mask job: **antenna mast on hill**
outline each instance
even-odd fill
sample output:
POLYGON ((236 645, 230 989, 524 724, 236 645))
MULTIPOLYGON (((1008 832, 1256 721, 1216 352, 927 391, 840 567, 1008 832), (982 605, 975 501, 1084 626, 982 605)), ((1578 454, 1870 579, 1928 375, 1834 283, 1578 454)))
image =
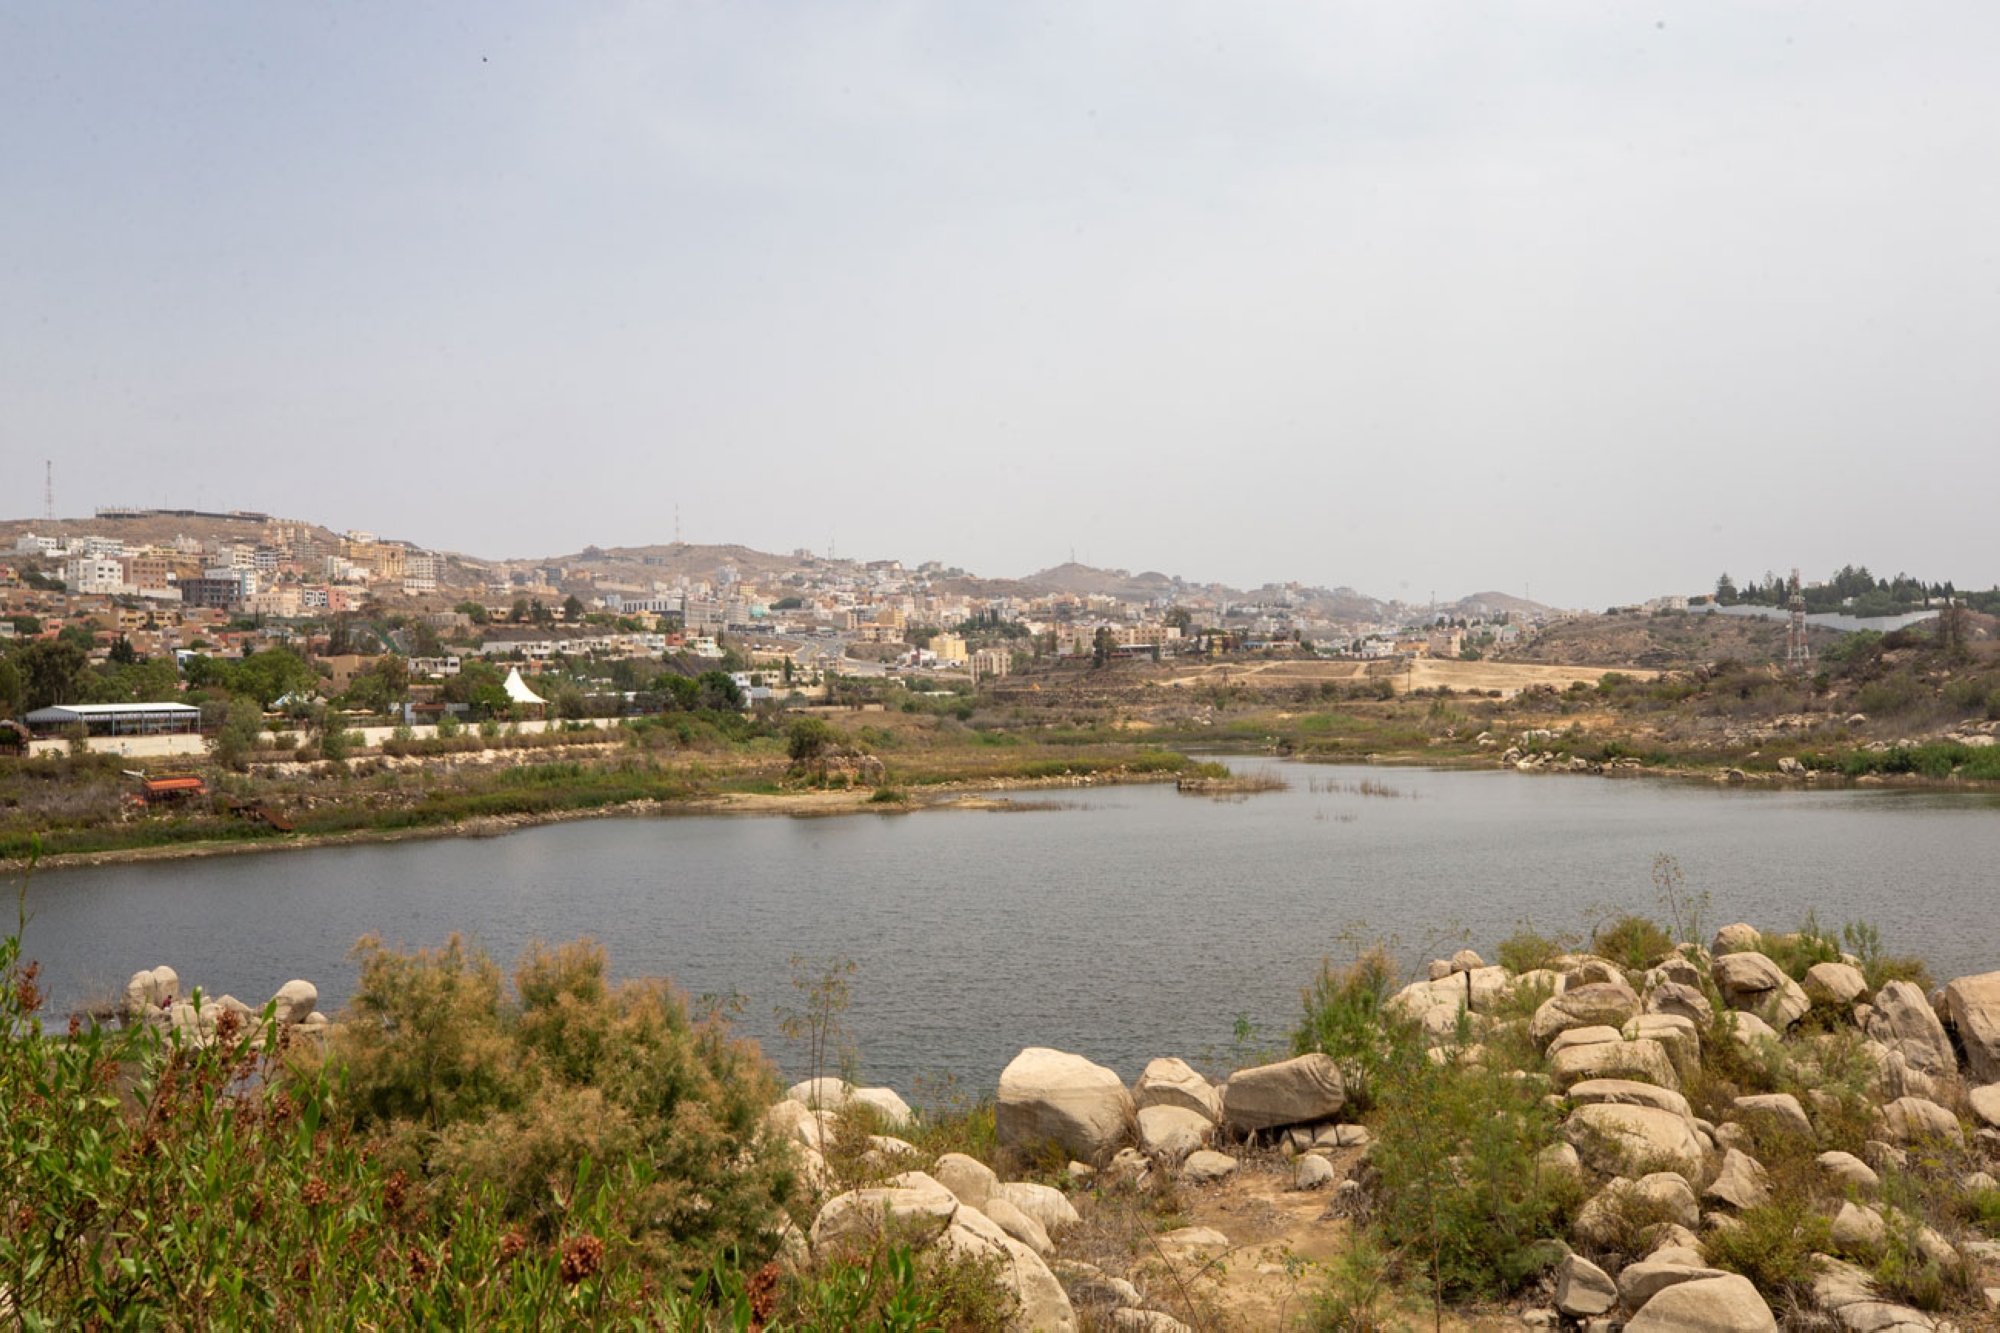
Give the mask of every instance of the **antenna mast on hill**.
POLYGON ((55 517, 53 498, 53 483, 52 460, 45 460, 45 495, 44 518, 49 521, 53 521, 55 517))
POLYGON ((678 546, 682 543, 680 512, 677 502, 674 509, 674 544, 678 546))
POLYGON ((1789 607, 1790 617, 1787 630, 1787 664, 1796 674, 1805 675, 1811 671, 1811 654, 1807 634, 1806 609, 1799 570, 1795 567, 1791 575, 1789 587, 1789 607))

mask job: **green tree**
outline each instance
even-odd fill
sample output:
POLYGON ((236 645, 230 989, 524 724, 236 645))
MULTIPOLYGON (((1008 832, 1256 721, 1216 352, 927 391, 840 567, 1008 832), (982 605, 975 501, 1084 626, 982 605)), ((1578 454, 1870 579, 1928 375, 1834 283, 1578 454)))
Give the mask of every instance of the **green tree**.
POLYGON ((695 682, 698 691, 697 704, 700 709, 737 711, 742 708, 744 696, 741 689, 727 672, 712 670, 701 674, 695 682))
POLYGON ((14 660, 22 679, 23 712, 60 704, 80 701, 89 690, 88 661, 85 651, 74 644, 57 639, 36 641, 17 653, 14 660))
POLYGON ((817 757, 838 743, 838 735, 828 723, 818 718, 799 718, 787 728, 787 748, 789 756, 795 764, 807 762, 817 757))
POLYGON ((218 764, 241 772, 247 765, 248 758, 258 747, 263 735, 263 712, 253 699, 239 695, 230 700, 224 722, 209 741, 212 756, 218 764))
POLYGON ((12 623, 17 635, 24 638, 31 638, 39 635, 42 631, 43 626, 39 618, 31 614, 20 614, 12 617, 12 623))
POLYGON ((1114 633, 1107 627, 1101 625, 1096 631, 1093 637, 1092 664, 1094 668, 1104 667, 1110 662, 1116 645, 1114 633))
POLYGON ((473 625, 485 625, 489 623, 490 615, 488 610, 482 603, 471 601, 465 601, 456 605, 454 609, 457 613, 465 615, 473 625))
POLYGON ((562 605, 562 616, 565 621, 574 624, 581 620, 585 613, 585 606, 578 596, 570 594, 565 599, 562 605))

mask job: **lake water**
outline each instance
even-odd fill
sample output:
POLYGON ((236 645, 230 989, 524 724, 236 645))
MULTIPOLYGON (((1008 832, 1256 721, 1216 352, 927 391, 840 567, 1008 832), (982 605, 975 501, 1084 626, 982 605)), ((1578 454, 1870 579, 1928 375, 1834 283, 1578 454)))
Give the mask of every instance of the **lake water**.
POLYGON ((31 884, 26 954, 41 959, 56 1013, 163 961, 190 983, 259 1004, 289 977, 308 977, 335 1011, 355 981, 349 948, 365 932, 417 946, 466 931, 509 966, 529 939, 598 938, 621 975, 669 974, 691 993, 740 993, 743 1028, 796 1073, 797 1053, 775 1035, 774 1006, 792 1001, 788 960, 795 953, 851 956, 859 965, 846 1018, 866 1077, 910 1092, 918 1075, 956 1074, 971 1090, 990 1090, 1006 1060, 1027 1044, 1074 1049, 1133 1077, 1153 1055, 1227 1059, 1239 1014, 1276 1045, 1297 1015, 1299 988, 1354 927, 1400 939, 1410 962, 1470 944, 1486 954, 1524 918, 1545 931, 1580 929, 1596 904, 1654 913, 1653 857, 1674 854, 1691 890, 1709 890, 1716 919, 1792 927, 1813 907, 1823 924, 1872 921, 1891 951, 1923 954, 1939 978, 2000 967, 1994 893, 2000 858, 2000 796, 1879 791, 1749 790, 1648 780, 1294 765, 1249 759, 1234 766, 1280 774, 1291 789, 1223 802, 1148 786, 1034 794, 1069 807, 1018 813, 944 812, 814 819, 697 817, 598 820, 545 826, 498 838, 436 840, 41 873, 31 884), (1362 783, 1383 784, 1397 795, 1362 795, 1362 783))

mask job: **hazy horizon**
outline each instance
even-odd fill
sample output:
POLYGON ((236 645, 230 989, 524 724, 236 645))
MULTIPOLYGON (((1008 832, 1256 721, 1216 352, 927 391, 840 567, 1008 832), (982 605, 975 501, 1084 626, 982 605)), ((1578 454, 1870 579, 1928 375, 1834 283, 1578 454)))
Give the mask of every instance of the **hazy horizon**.
POLYGON ((0 12, 0 146, 13 206, 0 213, 0 493, 23 518, 41 512, 43 459, 54 459, 59 511, 122 504, 261 509, 496 559, 673 540, 685 540, 952 563, 997 578, 1079 561, 1245 587, 1290 580, 1417 602, 1492 589, 1561 606, 1600 606, 1793 567, 1820 578, 1847 561, 1973 588, 2000 584, 1980 498, 2000 492, 1992 354, 2000 335, 2000 88, 1989 72, 2000 12, 1971 4, 1416 7, 1029 3, 996 10, 843 4, 800 10, 609 3, 549 7, 503 2, 426 12, 372 2, 304 11, 219 3, 104 10, 22 5, 0 12))

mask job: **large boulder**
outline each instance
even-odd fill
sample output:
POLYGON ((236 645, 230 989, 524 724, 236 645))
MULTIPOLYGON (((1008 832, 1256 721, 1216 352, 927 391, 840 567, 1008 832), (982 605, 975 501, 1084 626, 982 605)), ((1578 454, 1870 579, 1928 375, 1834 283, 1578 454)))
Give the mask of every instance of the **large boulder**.
POLYGON ((1148 1063, 1133 1089, 1134 1104, 1141 1111, 1154 1106, 1178 1107, 1201 1114, 1212 1124, 1219 1123, 1221 1116, 1221 1097, 1219 1089, 1205 1077, 1178 1058, 1158 1058, 1148 1063))
POLYGON ((1971 1081, 1982 1084, 2000 1083, 2000 971, 1954 979, 1944 989, 1946 1010, 1964 1048, 1971 1081))
POLYGON ((877 1115, 883 1124, 892 1129, 908 1128, 913 1119, 913 1112, 906 1102, 892 1089, 885 1087, 852 1089, 848 1099, 849 1103, 870 1107, 877 1115))
POLYGON ((1674 1172, 1693 1182, 1700 1178, 1703 1150, 1691 1124, 1682 1116, 1653 1107, 1609 1102, 1580 1106, 1573 1111, 1563 1125, 1563 1136, 1576 1147, 1586 1164, 1606 1175, 1621 1175, 1635 1169, 1656 1167, 1674 1172))
POLYGON ((1077 1055, 1046 1048, 1024 1048, 1000 1075, 996 1108, 997 1141, 1004 1147, 1025 1147, 1053 1141, 1072 1157, 1093 1163, 1108 1157, 1129 1136, 1136 1114, 1131 1095, 1115 1072, 1077 1055))
POLYGON ((1566 1095, 1573 1104, 1616 1103, 1650 1106, 1689 1119, 1692 1114, 1688 1100, 1679 1092, 1650 1083, 1619 1079, 1592 1079, 1570 1085, 1566 1095))
POLYGON ((828 1200, 815 1219, 810 1232, 814 1250, 845 1241, 867 1244, 882 1233, 884 1226, 894 1224, 898 1235, 920 1246, 938 1238, 950 1226, 961 1207, 959 1200, 939 1183, 924 1173, 905 1173, 885 1186, 852 1190, 828 1200))
POLYGON ((997 1175, 990 1167, 970 1156, 954 1152, 940 1155, 930 1174, 954 1194, 962 1203, 984 1210, 988 1200, 1001 1188, 997 1175))
POLYGON ((852 1084, 840 1078, 823 1076, 818 1078, 803 1080, 791 1086, 786 1093, 787 1098, 815 1110, 837 1111, 843 1108, 855 1090, 852 1084))
POLYGON ((1545 1046, 1559 1034, 1572 1028, 1606 1026, 1617 1029, 1640 1012, 1641 1006, 1637 993, 1621 982, 1598 982, 1573 986, 1541 1003, 1530 1022, 1530 1035, 1539 1044, 1545 1046))
POLYGON ((1711 970, 1714 981, 1726 1004, 1733 1009, 1756 1014, 1776 1029, 1782 1030, 1800 1019, 1810 1009, 1810 1002, 1804 991, 1783 972, 1774 961, 1760 953, 1745 952, 1722 955, 1715 959, 1711 970))
POLYGON ((1881 987, 1874 996, 1866 1030, 1868 1035, 1888 1047, 1891 1052, 1902 1054, 1912 1068, 1932 1076, 1955 1076, 1957 1063, 1949 1038, 1923 990, 1908 981, 1892 981, 1881 987))
POLYGON ((1559 1263, 1555 1271, 1555 1304, 1558 1311, 1573 1319, 1604 1315, 1618 1304, 1619 1287, 1604 1270, 1573 1252, 1559 1263))
POLYGON ((1327 1119, 1336 1115, 1345 1102, 1345 1087, 1339 1068, 1329 1056, 1316 1053, 1273 1064, 1236 1071, 1224 1085, 1222 1096, 1224 1122, 1232 1132, 1246 1133, 1327 1119))
POLYGON ((1883 1107, 1883 1118, 1891 1143, 1906 1146, 1930 1140, 1942 1141, 1962 1146, 1964 1141, 1963 1131, 1956 1117, 1947 1108, 1922 1098, 1902 1096, 1883 1107))
POLYGON ((961 1206, 952 1224, 937 1238, 940 1249, 955 1256, 995 1263, 1001 1285, 1016 1299, 1017 1307, 1011 1327, 1043 1333, 1074 1333, 1078 1326, 1074 1310, 1062 1285, 1031 1246, 1013 1236, 979 1210, 961 1206))
POLYGON ((1177 1162, 1206 1147, 1214 1134, 1215 1124, 1201 1113, 1179 1105, 1154 1105, 1142 1107, 1137 1114, 1139 1146, 1148 1156, 1170 1162, 1177 1162))
POLYGON ((173 968, 162 965, 152 969, 135 973, 129 981, 124 993, 123 1012, 127 1020, 155 1014, 168 1008, 179 998, 179 977, 173 968))
POLYGON ((1775 1333, 1777 1323, 1771 1310, 1748 1279, 1734 1273, 1674 1284, 1656 1293, 1625 1326, 1626 1333, 1775 1333))
POLYGON ((1744 1121, 1759 1120, 1783 1131, 1809 1139, 1815 1136, 1812 1123, 1797 1098, 1789 1093, 1744 1095, 1734 1099, 1733 1108, 1744 1121))
POLYGON ((1052 1238, 1080 1221, 1080 1215, 1064 1194, 1051 1186, 1025 1182, 1009 1182, 999 1186, 997 1193, 1039 1223, 1052 1238))
POLYGON ((1721 1276, 1722 1272, 1698 1262, 1683 1262, 1678 1251, 1662 1251, 1642 1261, 1626 1265, 1618 1274, 1619 1301, 1627 1313, 1636 1313, 1661 1291, 1685 1282, 1721 1276), (1676 1257, 1662 1257, 1669 1253, 1676 1257))
POLYGON ((1684 1176, 1671 1172, 1658 1172, 1637 1179, 1615 1178, 1579 1209, 1572 1231, 1578 1241, 1587 1247, 1600 1248, 1617 1242, 1634 1213, 1656 1220, 1663 1229, 1693 1227, 1699 1220, 1699 1205, 1692 1186, 1684 1176))
POLYGON ((1648 1013, 1680 1016, 1689 1020, 1699 1028, 1704 1028, 1712 1021, 1713 1009, 1706 995, 1696 986, 1676 981, 1665 981, 1654 987, 1648 993, 1645 1004, 1648 1013))
POLYGON ((1621 1040, 1571 1047, 1560 1052, 1550 1063, 1550 1073, 1560 1089, 1585 1080, 1614 1079, 1647 1082, 1669 1089, 1678 1090, 1680 1081, 1673 1063, 1662 1046, 1651 1039, 1643 1038, 1629 1041, 1621 1040))
POLYGON ((1802 986, 1810 999, 1817 1003, 1843 1009, 1855 1002, 1867 991, 1866 979, 1860 969, 1843 962, 1821 962, 1809 967, 1802 986))
POLYGON ((1700 1031, 1694 1021, 1680 1014, 1650 1012, 1629 1020, 1620 1033, 1627 1040, 1644 1038, 1659 1042, 1679 1073, 1684 1077, 1692 1074, 1700 1065, 1700 1031))
POLYGON ((1762 941, 1761 932, 1749 924, 1740 922, 1721 926, 1716 932, 1711 943, 1711 954, 1722 955, 1756 950, 1762 941))
POLYGON ((300 1023, 315 1010, 318 994, 315 985, 307 980, 294 979, 281 986, 274 996, 273 1002, 278 1023, 288 1026, 300 1023))
POLYGON ((1717 1200, 1739 1210, 1752 1208, 1769 1201, 1771 1194, 1768 1173, 1757 1160, 1733 1147, 1726 1151, 1719 1173, 1703 1193, 1705 1197, 1717 1200))

